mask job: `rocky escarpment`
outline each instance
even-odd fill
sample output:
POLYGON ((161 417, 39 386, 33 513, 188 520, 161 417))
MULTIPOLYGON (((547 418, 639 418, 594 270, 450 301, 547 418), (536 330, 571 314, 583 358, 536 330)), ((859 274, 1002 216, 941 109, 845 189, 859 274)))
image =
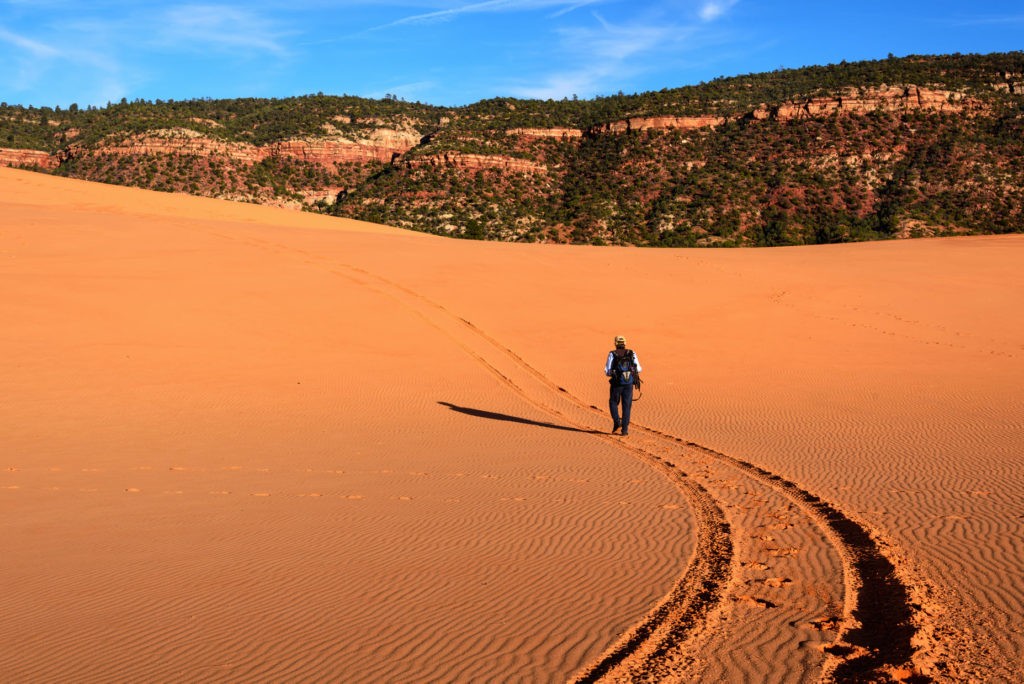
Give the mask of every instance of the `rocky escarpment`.
MULTIPOLYGON (((343 138, 334 131, 326 137, 311 136, 258 145, 219 140, 189 128, 175 127, 127 137, 112 137, 89 148, 73 143, 56 155, 34 150, 0 150, 0 164, 11 166, 35 166, 52 170, 67 158, 98 154, 125 156, 165 155, 219 156, 244 165, 252 165, 271 158, 289 158, 330 168, 345 164, 388 163, 396 161, 411 150, 422 146, 424 154, 407 160, 408 166, 445 165, 471 170, 490 169, 519 173, 544 173, 548 168, 542 163, 500 154, 480 154, 452 151, 429 154, 429 137, 424 138, 415 132, 383 128, 371 129, 360 139, 343 138)), ((984 104, 960 92, 912 85, 893 85, 866 89, 846 88, 839 96, 806 98, 772 105, 765 104, 737 116, 637 116, 597 125, 586 130, 571 128, 516 128, 505 131, 506 136, 527 141, 549 139, 572 141, 587 135, 613 135, 644 131, 713 129, 731 119, 792 121, 841 114, 852 115, 878 111, 891 112, 924 111, 972 115, 984 109, 984 104)), ((1021 87, 1013 74, 1008 74, 1003 82, 995 85, 1012 93, 1021 87)))
POLYGON ((420 155, 405 159, 403 163, 410 168, 416 168, 426 166, 450 166, 472 171, 490 169, 513 173, 524 173, 528 174, 547 173, 547 165, 525 159, 502 155, 495 155, 466 153, 454 151, 446 151, 438 154, 420 155))
POLYGON ((895 85, 864 89, 848 88, 839 96, 809 98, 805 100, 795 100, 772 106, 762 105, 746 116, 755 120, 775 119, 781 121, 786 121, 827 116, 834 114, 866 114, 872 112, 907 112, 915 110, 944 113, 973 114, 983 110, 984 104, 958 91, 925 88, 914 85, 895 85))
POLYGON ((993 89, 1013 95, 1024 95, 1024 73, 1010 72, 1001 72, 999 75, 1000 80, 992 84, 993 89))
POLYGON ((220 141, 186 128, 175 128, 154 131, 120 140, 110 140, 88 149, 76 145, 69 149, 70 157, 98 153, 123 156, 166 155, 220 156, 242 164, 252 165, 273 157, 287 157, 327 167, 349 163, 362 163, 370 161, 389 162, 397 155, 401 155, 420 142, 420 136, 396 131, 374 131, 364 140, 349 140, 325 138, 291 139, 260 146, 245 143, 220 141))
POLYGON ((59 164, 59 160, 57 156, 43 151, 19 149, 0 148, 0 165, 14 167, 36 167, 44 169, 55 169, 59 164))
MULTIPOLYGON (((796 99, 775 105, 763 104, 754 109, 735 116, 637 116, 593 126, 587 130, 561 128, 543 129, 513 129, 506 131, 507 135, 531 139, 553 138, 558 139, 576 139, 584 135, 621 134, 645 131, 674 130, 685 131, 716 128, 730 120, 744 120, 761 121, 767 120, 788 121, 828 116, 833 114, 850 115, 874 112, 906 112, 918 110, 931 112, 973 114, 985 110, 985 104, 958 91, 925 88, 915 85, 895 85, 863 89, 847 88, 839 96, 796 99)), ((1009 80, 1001 85, 1008 93, 1021 86, 1009 80)))
MULTIPOLYGON (((508 127, 500 130, 464 120, 440 133, 334 204, 335 214, 444 234, 510 240, 689 246, 758 244, 772 245, 1019 230, 1024 200, 1019 165, 1008 160, 1024 156, 1019 133, 1024 123, 1014 102, 985 93, 993 81, 970 87, 905 84, 836 88, 830 96, 807 96, 760 104, 739 81, 705 98, 710 114, 629 115, 586 127, 508 127), (457 173, 492 168, 489 174, 457 173)), ((497 101, 480 114, 480 119, 541 119, 535 114, 497 101)), ((647 112, 684 108, 668 93, 648 101, 647 112)), ((821 86, 813 82, 791 92, 818 92, 821 86)))
POLYGON ((566 128, 515 128, 506 131, 506 135, 527 139, 557 139, 562 140, 577 139, 583 137, 583 131, 580 129, 566 128))
POLYGON ((661 116, 657 117, 635 117, 596 126, 590 129, 590 134, 617 134, 653 130, 679 130, 683 131, 709 128, 713 128, 726 122, 726 118, 713 116, 661 116))

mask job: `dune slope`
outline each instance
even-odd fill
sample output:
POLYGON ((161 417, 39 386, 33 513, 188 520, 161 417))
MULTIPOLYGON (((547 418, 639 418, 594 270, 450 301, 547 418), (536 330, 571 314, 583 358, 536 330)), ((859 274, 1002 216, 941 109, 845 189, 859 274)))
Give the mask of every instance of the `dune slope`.
POLYGON ((0 384, 0 506, 3 522, 0 676, 9 681, 210 680, 349 678, 368 680, 835 679, 922 674, 943 680, 1009 676, 1018 669, 1022 637, 1021 558, 1024 322, 1014 313, 1024 294, 1020 236, 747 251, 666 251, 460 242, 305 214, 77 182, 0 168, 0 309, 4 371, 0 384), (612 336, 622 332, 638 350, 648 379, 629 438, 610 436, 601 366, 612 336))

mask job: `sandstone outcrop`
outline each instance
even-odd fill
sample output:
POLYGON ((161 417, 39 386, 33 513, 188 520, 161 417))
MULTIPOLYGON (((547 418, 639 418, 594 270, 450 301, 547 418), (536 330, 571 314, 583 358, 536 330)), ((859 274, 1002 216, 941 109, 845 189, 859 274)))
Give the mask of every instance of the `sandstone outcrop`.
POLYGON ((995 90, 1015 95, 1024 95, 1024 74, 1011 72, 1003 72, 998 75, 1002 80, 991 85, 995 90))
POLYGON ((202 156, 222 156, 242 164, 251 165, 272 157, 288 157, 320 165, 328 168, 340 164, 374 161, 389 162, 397 155, 403 154, 419 142, 419 135, 401 132, 378 130, 372 131, 367 139, 358 141, 320 138, 292 139, 261 146, 244 143, 219 141, 187 128, 175 128, 157 131, 98 146, 94 151, 98 153, 133 156, 142 155, 176 154, 202 156))
POLYGON ((595 126, 590 130, 592 134, 610 133, 614 134, 648 130, 680 130, 684 131, 715 127, 722 124, 727 120, 723 117, 707 116, 657 116, 655 117, 637 117, 595 126))
POLYGON ((370 141, 354 142, 319 139, 305 139, 284 141, 259 148, 259 152, 264 158, 274 156, 289 157, 327 167, 339 164, 371 161, 390 162, 394 156, 402 154, 414 145, 379 143, 370 141))
POLYGON ((193 130, 184 128, 172 128, 130 137, 123 140, 103 143, 87 152, 83 150, 72 150, 71 156, 94 153, 130 156, 176 154, 202 156, 224 156, 243 163, 250 164, 257 163, 266 157, 259 148, 253 145, 215 140, 193 130))
POLYGON ((46 152, 36 150, 16 149, 0 148, 0 165, 5 166, 18 167, 35 166, 46 169, 51 169, 56 168, 59 164, 57 157, 46 152))
POLYGON ((774 119, 780 121, 787 121, 827 116, 834 113, 847 114, 864 114, 876 111, 896 112, 918 110, 951 113, 973 113, 982 110, 983 104, 956 91, 926 89, 915 85, 898 85, 864 89, 847 89, 838 97, 822 97, 784 103, 776 106, 762 105, 747 115, 748 119, 759 120, 774 119))
POLYGON ((574 139, 583 137, 583 131, 579 129, 565 128, 550 128, 546 129, 528 128, 518 128, 505 131, 507 135, 515 136, 524 138, 541 139, 574 139))
POLYGON ((304 204, 314 204, 318 202, 322 202, 326 204, 331 205, 337 201, 339 194, 346 192, 349 188, 340 187, 332 187, 314 190, 305 190, 300 193, 304 199, 304 204))
MULTIPOLYGON (((837 97, 822 97, 788 102, 775 106, 763 105, 738 118, 758 121, 771 119, 785 121, 827 116, 837 112, 843 114, 864 114, 874 111, 886 111, 893 112, 919 110, 954 113, 972 113, 980 111, 985 105, 959 92, 924 88, 914 85, 896 85, 865 89, 847 89, 837 97)), ((694 130, 717 127, 727 121, 726 117, 704 116, 655 116, 651 117, 635 117, 596 126, 589 130, 591 134, 616 134, 648 130, 694 130)), ((1012 92, 1015 84, 1009 83, 1006 88, 1012 92)))
POLYGON ((409 167, 430 166, 452 166, 472 171, 478 170, 493 169, 507 172, 532 174, 539 173, 547 173, 547 167, 543 164, 524 159, 500 155, 490 155, 466 153, 455 151, 448 151, 437 154, 419 156, 404 160, 409 167))

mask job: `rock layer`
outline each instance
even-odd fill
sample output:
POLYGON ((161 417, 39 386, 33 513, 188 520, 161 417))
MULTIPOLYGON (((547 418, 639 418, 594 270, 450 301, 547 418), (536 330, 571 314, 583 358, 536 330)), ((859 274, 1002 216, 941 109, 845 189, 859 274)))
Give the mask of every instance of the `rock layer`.
POLYGON ((46 169, 52 169, 57 167, 59 162, 57 157, 46 152, 34 150, 0 148, 0 166, 19 167, 30 167, 35 166, 46 169))

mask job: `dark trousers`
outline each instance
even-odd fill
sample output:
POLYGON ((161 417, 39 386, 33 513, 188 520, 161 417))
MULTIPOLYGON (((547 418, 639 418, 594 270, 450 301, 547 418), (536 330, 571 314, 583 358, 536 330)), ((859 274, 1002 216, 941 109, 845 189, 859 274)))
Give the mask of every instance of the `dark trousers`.
POLYGON ((611 384, 610 391, 609 407, 614 424, 621 426, 623 432, 628 431, 633 397, 633 384, 625 385, 611 384), (619 407, 620 401, 622 408, 621 420, 620 421, 619 407))

